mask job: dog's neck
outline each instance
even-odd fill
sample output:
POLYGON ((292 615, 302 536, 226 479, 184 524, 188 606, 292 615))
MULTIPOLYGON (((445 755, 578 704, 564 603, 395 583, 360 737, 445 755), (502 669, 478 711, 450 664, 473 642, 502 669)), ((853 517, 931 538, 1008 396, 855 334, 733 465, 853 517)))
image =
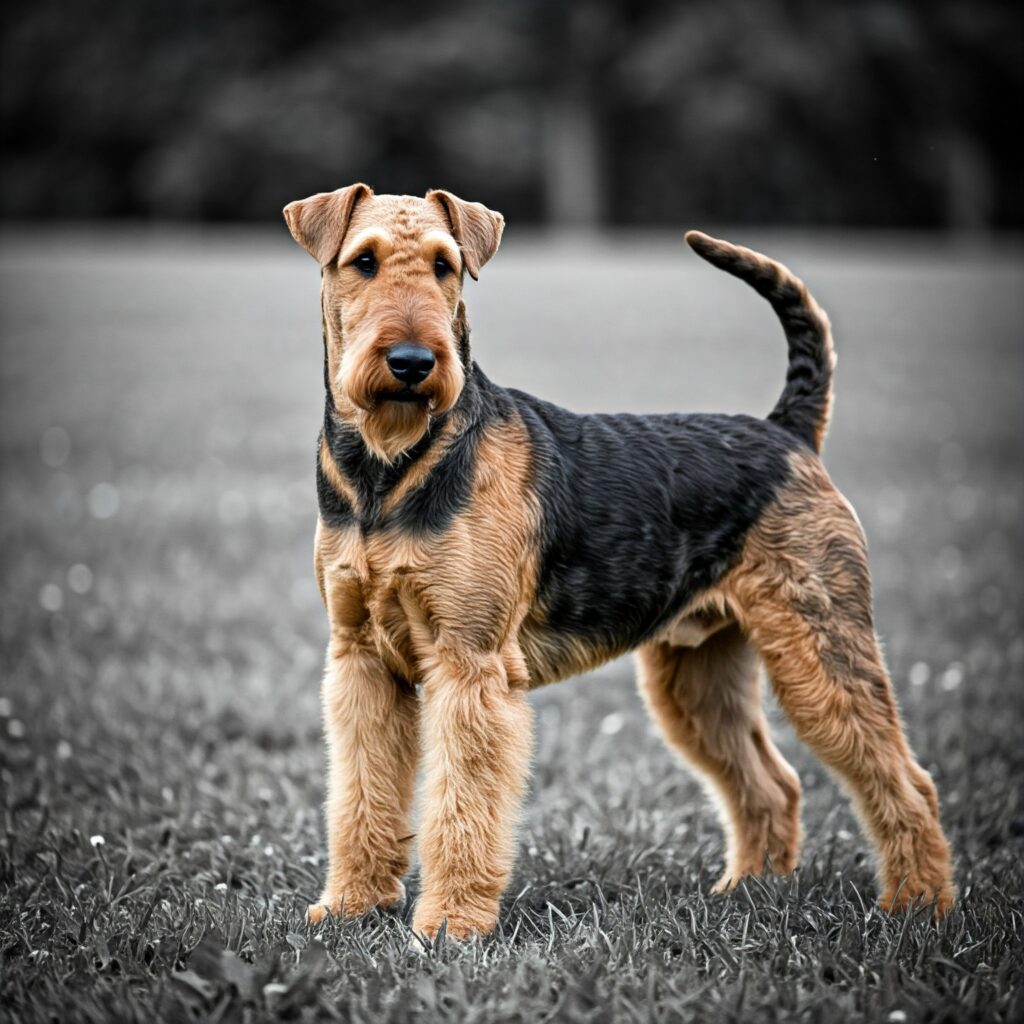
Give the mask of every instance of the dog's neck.
POLYGON ((451 410, 428 419, 426 430, 417 441, 390 461, 383 460, 370 449, 360 431, 357 416, 352 408, 339 407, 331 381, 327 319, 323 323, 325 406, 322 436, 338 470, 352 486, 359 498, 361 519, 373 520, 389 496, 413 468, 426 459, 437 456, 470 430, 479 418, 483 400, 483 391, 490 383, 471 357, 469 330, 464 305, 460 301, 454 323, 457 345, 464 372, 464 384, 457 403, 451 410))

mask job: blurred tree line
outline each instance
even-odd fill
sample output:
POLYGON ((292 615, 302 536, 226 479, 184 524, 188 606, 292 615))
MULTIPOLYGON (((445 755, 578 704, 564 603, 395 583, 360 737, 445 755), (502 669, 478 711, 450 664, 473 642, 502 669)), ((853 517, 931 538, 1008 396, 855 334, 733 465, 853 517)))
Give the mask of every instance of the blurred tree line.
POLYGON ((812 223, 979 228, 1024 224, 1019 136, 1024 50, 1020 4, 978 0, 687 0, 482 0, 428 5, 408 0, 377 0, 372 8, 317 0, 286 4, 255 0, 35 0, 0 14, 3 154, 0 214, 6 217, 272 218, 290 199, 363 179, 380 191, 420 192, 437 185, 485 202, 522 222, 656 224, 691 222, 812 223))

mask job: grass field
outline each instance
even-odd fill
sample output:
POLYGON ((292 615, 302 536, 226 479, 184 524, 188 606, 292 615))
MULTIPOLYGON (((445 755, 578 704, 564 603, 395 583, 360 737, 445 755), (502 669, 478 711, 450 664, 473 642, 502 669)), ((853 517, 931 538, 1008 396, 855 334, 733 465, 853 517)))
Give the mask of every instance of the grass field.
MULTIPOLYGON (((875 570, 877 620, 914 747, 937 781, 963 899, 944 921, 880 914, 867 847, 837 789, 771 706, 783 750, 805 781, 806 852, 795 876, 745 884, 732 896, 707 895, 722 862, 721 834, 699 786, 658 743, 633 690, 629 662, 537 693, 536 770, 516 869, 496 936, 469 946, 422 951, 403 912, 307 929, 302 913, 323 879, 318 682, 327 625, 312 578, 313 452, 323 404, 317 269, 281 230, 265 232, 9 232, 0 238, 2 518, 0 757, 5 831, 0 842, 0 1001, 4 1021, 340 1019, 362 1021, 1007 1021, 1024 1019, 1024 472, 1024 253, 1016 242, 964 250, 925 238, 735 235, 784 259, 805 276, 834 321, 839 352, 838 401, 826 462, 864 520, 875 570)), ((699 263, 674 236, 624 236, 616 240, 519 238, 510 230, 506 247, 468 294, 477 357, 492 376, 580 409, 766 411, 781 386, 785 349, 768 307, 740 284, 699 263)))

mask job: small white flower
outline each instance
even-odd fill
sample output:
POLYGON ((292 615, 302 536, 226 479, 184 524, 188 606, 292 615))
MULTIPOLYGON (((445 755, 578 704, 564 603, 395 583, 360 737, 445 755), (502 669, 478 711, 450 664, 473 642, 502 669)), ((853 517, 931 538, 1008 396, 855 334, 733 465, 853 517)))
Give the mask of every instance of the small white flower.
POLYGON ((905 1011, 897 1009, 892 1011, 888 1016, 888 1020, 894 1024, 900 1024, 908 1019, 905 1011))
POLYGON ((94 577, 91 569, 83 563, 76 563, 69 568, 67 574, 68 586, 75 593, 81 595, 87 594, 92 587, 94 577))
POLYGON ((916 687, 924 686, 928 681, 931 676, 931 668, 926 662, 918 661, 911 666, 909 673, 909 680, 911 684, 916 687))
POLYGON ((218 892, 226 892, 228 888, 227 884, 223 882, 219 882, 214 886, 214 890, 218 892))
POLYGON ((39 602, 43 609, 50 612, 59 612, 63 606, 63 593, 60 587, 53 583, 47 583, 42 586, 39 592, 39 602))
POLYGON ((101 834, 97 834, 90 837, 90 842, 93 847, 97 848, 105 845, 105 838, 101 834))
POLYGON ((116 514, 120 505, 120 495, 116 487, 107 482, 101 482, 91 488, 87 499, 91 514, 98 519, 108 519, 116 514))
POLYGON ((624 718, 620 713, 612 712, 604 717, 601 723, 600 730, 604 735, 612 736, 618 733, 622 730, 624 723, 624 718))
POLYGON ((950 692, 958 688, 963 681, 964 677, 963 667, 959 662, 954 662, 945 671, 941 679, 941 686, 944 691, 950 692))

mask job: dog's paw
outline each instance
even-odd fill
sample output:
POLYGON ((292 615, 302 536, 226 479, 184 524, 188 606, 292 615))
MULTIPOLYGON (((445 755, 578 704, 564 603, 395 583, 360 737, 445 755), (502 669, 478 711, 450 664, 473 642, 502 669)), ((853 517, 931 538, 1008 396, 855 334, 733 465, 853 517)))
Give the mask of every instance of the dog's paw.
POLYGON ((770 859, 766 859, 763 853, 760 857, 752 856, 731 865, 711 888, 711 894, 719 894, 733 891, 746 877, 762 877, 767 874, 786 875, 795 870, 798 858, 795 850, 778 849, 770 859))
POLYGON ((727 870, 725 874, 712 886, 710 892, 715 895, 725 893, 734 890, 742 879, 742 876, 734 878, 732 872, 727 870))
POLYGON ((395 880, 393 885, 381 890, 377 888, 350 886, 338 893, 325 892, 317 903, 308 905, 306 916, 309 924, 318 924, 329 916, 338 917, 355 917, 364 915, 374 908, 391 909, 405 900, 405 885, 399 880, 395 880))
POLYGON ((329 904, 320 901, 319 903, 309 904, 306 913, 306 919, 308 924, 318 924, 334 913, 329 904))
POLYGON ((711 893, 716 895, 733 891, 747 877, 758 877, 764 875, 766 864, 763 856, 759 859, 752 856, 748 859, 731 864, 711 889, 711 893))
POLYGON ((886 888, 879 900, 879 904, 883 910, 893 914, 899 914, 911 907, 934 905, 934 916, 938 918, 944 916, 952 907, 956 899, 955 887, 947 881, 932 884, 911 876, 896 888, 886 888))
POLYGON ((912 906, 923 906, 934 904, 936 918, 944 915, 955 902, 956 894, 952 879, 951 857, 948 843, 936 820, 928 820, 916 830, 897 833, 884 844, 883 868, 881 872, 882 892, 879 902, 883 909, 892 913, 899 913, 912 906))
POLYGON ((432 907, 417 908, 412 925, 413 931, 434 941, 445 924, 445 938, 456 941, 464 941, 472 938, 485 936, 494 930, 498 919, 498 906, 496 902, 493 906, 465 908, 454 907, 450 908, 432 907))

